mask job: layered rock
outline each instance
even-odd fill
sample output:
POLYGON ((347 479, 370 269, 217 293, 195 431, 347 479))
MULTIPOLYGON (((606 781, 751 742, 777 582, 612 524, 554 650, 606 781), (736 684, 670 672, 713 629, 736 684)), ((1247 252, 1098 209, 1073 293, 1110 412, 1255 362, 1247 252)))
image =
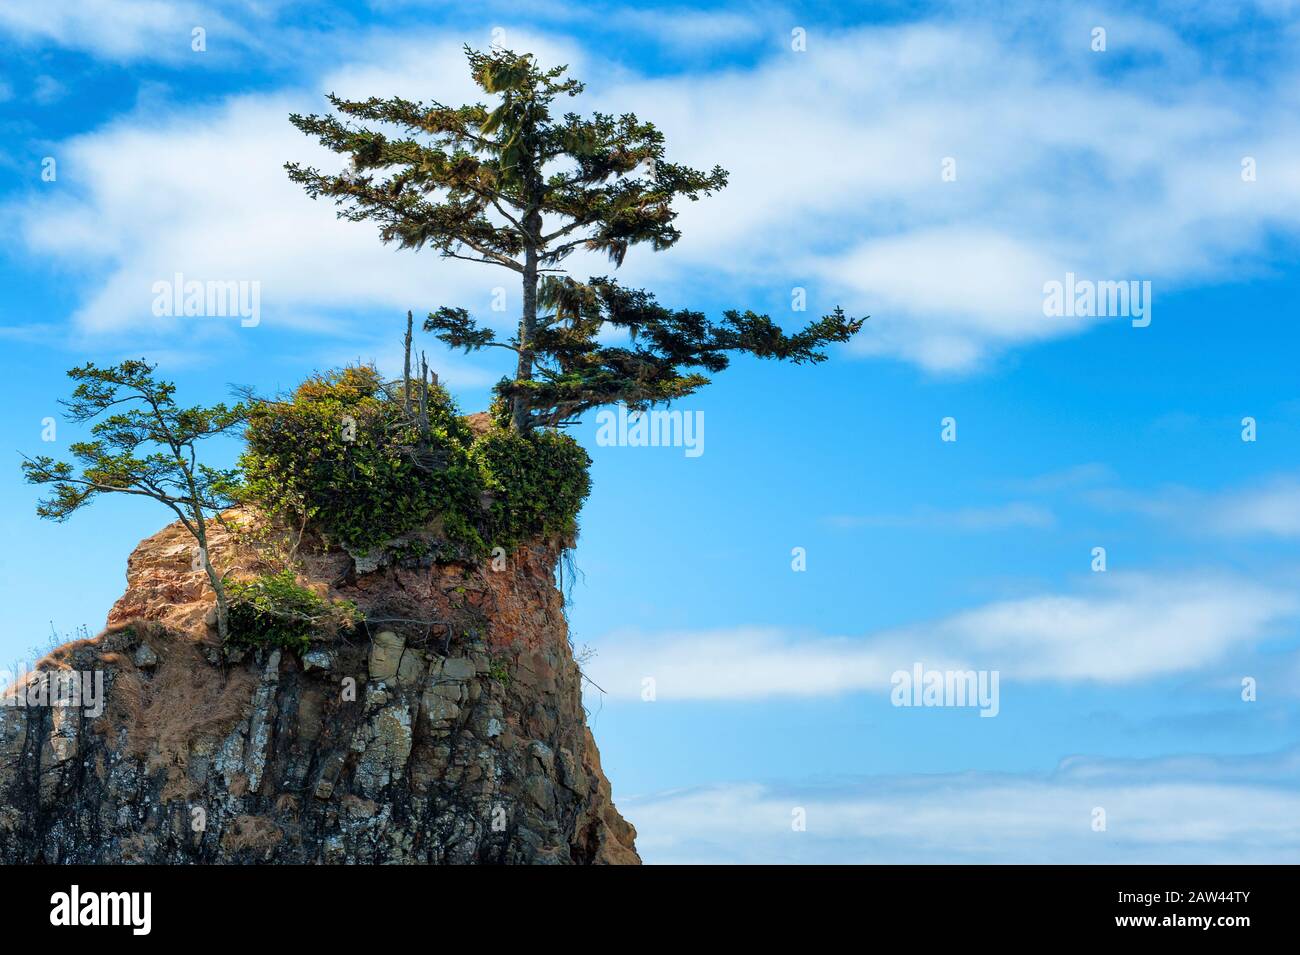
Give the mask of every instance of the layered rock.
MULTIPOLYGON (((10 693, 9 704, 0 709, 0 861, 7 863, 637 863, 633 829, 616 811, 582 707, 580 673, 571 653, 561 597, 554 584, 555 547, 538 543, 489 566, 392 557, 366 574, 341 550, 305 557, 300 579, 326 597, 352 599, 367 617, 362 631, 314 641, 304 653, 267 649, 224 657, 212 628, 213 600, 197 567, 193 542, 177 524, 140 543, 128 562, 128 586, 100 637, 61 647, 10 693), (39 685, 102 672, 104 706, 40 705, 39 685)), ((214 563, 238 576, 258 572, 258 550, 219 530, 209 544, 214 563)))

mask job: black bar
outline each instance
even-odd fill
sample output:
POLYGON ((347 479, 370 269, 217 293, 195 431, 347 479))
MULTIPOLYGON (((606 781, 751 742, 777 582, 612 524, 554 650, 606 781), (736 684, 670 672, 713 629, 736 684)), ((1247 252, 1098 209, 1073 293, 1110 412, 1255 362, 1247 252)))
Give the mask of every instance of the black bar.
POLYGON ((620 945, 646 931, 733 926, 737 931, 787 926, 806 931, 846 931, 864 940, 900 930, 920 932, 925 939, 987 940, 1041 931, 1061 939, 1135 936, 1147 939, 1199 937, 1230 945, 1237 939, 1295 935, 1294 869, 1252 866, 662 867, 588 869, 460 867, 139 867, 10 867, 5 870, 13 935, 101 936, 122 944, 270 941, 377 944, 382 937, 395 942, 404 927, 421 934, 436 922, 440 946, 463 929, 467 940, 501 931, 534 933, 539 941, 554 932, 592 932, 593 945, 620 945), (84 906, 87 894, 149 892, 149 934, 137 934, 130 923, 114 926, 52 925, 59 892, 70 901, 73 884, 84 906))

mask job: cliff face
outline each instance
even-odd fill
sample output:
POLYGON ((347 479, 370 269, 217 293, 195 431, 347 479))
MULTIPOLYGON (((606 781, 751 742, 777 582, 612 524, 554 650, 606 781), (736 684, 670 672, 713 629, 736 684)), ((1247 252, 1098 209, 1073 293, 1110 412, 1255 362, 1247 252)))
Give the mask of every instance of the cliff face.
MULTIPOLYGON (((308 557, 303 577, 323 596, 352 599, 367 616, 366 633, 313 644, 307 653, 262 649, 223 661, 213 629, 213 599, 195 565, 194 543, 177 524, 140 543, 128 562, 128 586, 100 637, 64 646, 46 658, 0 707, 0 861, 7 863, 638 863, 632 828, 614 808, 581 702, 581 677, 570 650, 560 594, 553 585, 557 551, 541 545, 512 554, 501 569, 457 563, 393 562, 372 570, 340 551, 308 557), (92 691, 77 698, 67 688, 90 687, 102 673, 102 712, 96 713, 92 691), (42 686, 64 702, 80 705, 42 705, 42 686)), ((218 531, 209 549, 218 568, 257 571, 236 539, 218 531)))

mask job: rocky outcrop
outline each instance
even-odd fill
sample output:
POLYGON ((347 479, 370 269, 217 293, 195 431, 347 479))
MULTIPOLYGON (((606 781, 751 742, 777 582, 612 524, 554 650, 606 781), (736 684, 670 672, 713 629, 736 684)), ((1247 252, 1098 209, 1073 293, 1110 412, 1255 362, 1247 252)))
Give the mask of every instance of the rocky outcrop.
MULTIPOLYGON (((324 596, 354 600, 367 617, 363 630, 313 642, 304 653, 266 649, 225 658, 212 630, 213 600, 196 565, 193 542, 177 524, 139 544, 128 563, 128 586, 100 637, 61 647, 11 690, 0 712, 0 861, 7 863, 637 863, 633 829, 616 811, 582 707, 581 675, 570 651, 561 597, 554 584, 557 549, 540 543, 487 566, 393 557, 372 573, 359 573, 348 554, 333 550, 307 557, 300 578, 324 596), (104 687, 98 713, 92 692, 72 693, 67 688, 92 687, 98 678, 104 687)), ((210 545, 215 564, 239 576, 259 570, 240 536, 218 531, 210 545)))

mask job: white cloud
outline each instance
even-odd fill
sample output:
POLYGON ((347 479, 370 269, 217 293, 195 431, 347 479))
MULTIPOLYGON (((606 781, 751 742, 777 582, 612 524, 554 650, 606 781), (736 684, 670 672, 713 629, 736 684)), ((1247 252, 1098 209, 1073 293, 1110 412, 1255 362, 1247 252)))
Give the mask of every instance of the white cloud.
POLYGON ((447 262, 381 245, 372 225, 338 222, 332 203, 310 200, 286 175, 282 164, 290 157, 336 165, 335 156, 324 156, 288 123, 289 112, 319 105, 286 96, 238 98, 215 111, 183 112, 124 122, 72 141, 59 150, 61 181, 72 192, 24 210, 23 225, 29 246, 38 253, 103 266, 106 275, 72 317, 79 328, 91 332, 147 332, 160 324, 151 312, 152 284, 181 272, 187 279, 259 281, 266 324, 317 324, 314 314, 364 308, 393 310, 395 326, 405 309, 429 310, 452 299, 487 306, 493 285, 507 285, 507 273, 489 274, 487 267, 447 262))
MULTIPOLYGON (((372 96, 400 96, 419 101, 435 100, 451 105, 489 99, 470 77, 463 53, 462 43, 485 45, 491 37, 485 32, 484 36, 469 38, 446 34, 373 34, 350 45, 349 60, 330 67, 318 81, 322 90, 334 92, 346 98, 366 98, 372 96)), ((567 39, 522 29, 510 28, 505 45, 533 53, 543 65, 569 64, 570 75, 582 78, 586 70, 587 57, 582 49, 567 39)))
POLYGON ((7 0, 0 8, 0 32, 6 32, 27 43, 47 43, 62 47, 87 51, 110 60, 158 59, 173 60, 192 55, 191 30, 200 26, 214 34, 227 33, 243 43, 247 36, 213 4, 191 0, 7 0))
POLYGON ((982 773, 862 778, 831 784, 730 784, 620 799, 619 808, 638 829, 638 850, 649 863, 1089 863, 1294 863, 1300 860, 1300 793, 1295 790, 1296 753, 1234 759, 1199 758, 1150 761, 1069 761, 1049 777, 982 773), (806 811, 806 832, 793 831, 792 814, 797 807, 806 811), (1093 831, 1093 810, 1099 807, 1106 812, 1106 831, 1093 831))
MULTIPOLYGON (((1288 97, 1293 74, 1198 80, 1175 36, 1142 21, 1126 21, 1123 42, 1160 50, 1158 61, 1124 85, 1110 82, 1061 45, 1075 39, 1016 40, 976 20, 813 31, 807 53, 772 52, 752 65, 647 79, 633 74, 610 53, 511 27, 510 45, 536 50, 544 62, 568 62, 589 87, 578 108, 637 112, 665 130, 674 160, 731 169, 731 185, 718 196, 682 207, 683 242, 669 254, 634 253, 625 269, 627 282, 651 282, 667 301, 701 284, 729 286, 741 306, 753 285, 808 285, 815 300, 874 315, 854 347, 862 353, 900 356, 933 370, 964 370, 1006 347, 1080 332, 1090 321, 1042 315, 1042 284, 1072 271, 1081 277, 1153 280, 1157 303, 1171 289, 1250 274, 1265 234, 1300 227, 1300 128, 1288 97), (1242 183, 1238 165, 1245 154, 1258 160, 1259 182, 1242 183), (954 157, 958 180, 941 182, 940 162, 954 157)), ((481 310, 495 284, 510 286, 510 276, 382 249, 368 225, 341 224, 284 178, 281 162, 320 155, 285 121, 290 109, 319 110, 324 89, 355 96, 397 94, 455 102, 477 98, 466 77, 457 35, 369 35, 345 47, 350 59, 309 83, 311 91, 235 97, 219 105, 133 115, 62 145, 61 196, 21 211, 22 233, 33 248, 79 269, 89 261, 102 269, 75 317, 84 329, 118 332, 141 321, 140 288, 174 270, 262 277, 266 305, 284 321, 329 310, 394 309, 452 302, 481 310)), ((60 3, 45 24, 26 6, 8 14, 8 29, 68 43, 87 7, 60 3)), ((140 0, 121 19, 122 38, 96 41, 126 53, 143 41, 127 30, 149 5, 140 0)), ((686 28, 726 34, 732 14, 686 28)), ((569 262, 575 271, 608 270, 607 264, 579 256, 569 262)))
POLYGON ((1277 478, 1261 487, 1244 490, 1220 498, 1212 505, 1210 520, 1214 529, 1221 533, 1235 535, 1260 535, 1291 538, 1300 537, 1300 480, 1292 477, 1277 478))
POLYGON ((1089 319, 1075 317, 1046 320, 1042 313, 1044 278, 1063 276, 1069 267, 1066 259, 1043 253, 1038 242, 1029 242, 988 229, 942 227, 922 228, 858 243, 850 252, 816 262, 812 267, 820 279, 871 298, 872 334, 859 336, 853 347, 866 354, 899 353, 934 371, 967 369, 981 357, 985 345, 1056 337, 1084 326, 1089 319), (925 334, 917 335, 917 320, 924 322, 925 334))
POLYGON ((1222 576, 1123 575, 1111 572, 1076 595, 1049 594, 997 601, 929 623, 852 638, 799 634, 768 628, 738 628, 698 632, 642 633, 617 630, 598 642, 598 653, 586 667, 595 683, 615 699, 638 699, 644 677, 654 677, 658 699, 665 701, 755 699, 786 696, 823 696, 851 692, 888 692, 890 674, 919 664, 938 670, 998 670, 1003 681, 1096 682, 1119 684, 1202 670, 1233 652, 1247 652, 1300 610, 1300 602, 1288 589, 1222 576))
POLYGON ((1298 602, 1289 592, 1236 578, 1212 577, 1169 578, 1151 575, 1108 576, 1107 585, 1085 596, 1039 596, 999 602, 952 616, 933 627, 917 628, 916 637, 930 637, 953 652, 967 654, 986 668, 1002 670, 1005 677, 1035 680, 1126 682, 1201 669, 1231 650, 1248 648, 1297 611, 1298 602))
POLYGON ((1199 491, 1183 486, 1171 485, 1144 492, 1118 489, 1100 489, 1089 492, 1085 498, 1101 509, 1146 516, 1195 533, 1206 533, 1231 537, 1272 537, 1290 539, 1300 537, 1300 478, 1287 474, 1274 476, 1262 482, 1213 493, 1199 491))
POLYGON ((619 630, 598 641, 598 653, 585 667, 594 682, 614 699, 638 699, 644 677, 654 677, 658 698, 667 701, 701 699, 749 699, 773 696, 802 696, 850 692, 887 685, 889 674, 912 661, 900 648, 846 638, 799 638, 773 629, 736 627, 718 630, 648 634, 619 630))
POLYGON ((1300 225, 1300 165, 1296 160, 1297 125, 1289 105, 1290 74, 1211 82, 1180 79, 1172 96, 1167 75, 1141 76, 1135 83, 1115 84, 1074 63, 1068 50, 1013 42, 976 21, 818 33, 806 53, 774 55, 756 66, 679 79, 632 82, 599 92, 608 107, 618 102, 655 118, 683 159, 699 166, 718 162, 732 171, 731 185, 718 198, 686 207, 678 259, 704 272, 727 269, 738 282, 816 281, 818 297, 874 318, 855 346, 866 352, 897 354, 939 371, 966 368, 1005 346, 1077 333, 1089 322, 1043 316, 1042 285, 1071 271, 1084 278, 1152 280, 1157 301, 1173 288, 1249 274, 1249 258, 1272 226, 1294 233, 1300 225), (1255 183, 1241 182, 1239 161, 1248 154, 1270 173, 1255 183), (940 181, 943 158, 956 160, 957 181, 940 181), (1247 115, 1229 105, 1242 96, 1259 107, 1247 115))
MULTIPOLYGON (((360 310, 391 311, 394 336, 408 307, 419 316, 443 304, 465 305, 487 320, 506 317, 488 310, 496 287, 506 288, 508 305, 516 293, 517 278, 507 271, 381 245, 374 225, 339 221, 331 201, 312 201, 285 174, 283 162, 294 159, 335 170, 340 159, 307 139, 287 122, 290 112, 319 112, 327 105, 321 92, 239 96, 212 107, 139 112, 65 143, 54 152, 60 163, 59 191, 16 210, 27 245, 34 253, 71 266, 99 268, 101 276, 71 318, 84 333, 167 338, 185 330, 182 324, 152 317, 153 283, 180 273, 187 279, 260 281, 263 323, 340 334, 339 317, 360 310)), ((458 41, 375 47, 365 66, 345 67, 319 81, 322 89, 362 97, 377 89, 400 95, 444 96, 450 101, 474 98, 458 41)), ((387 351, 387 338, 372 335, 362 349, 387 351)), ((560 57, 563 48, 538 42, 534 46, 560 57)))
POLYGON ((650 33, 672 47, 684 50, 691 50, 725 44, 733 45, 757 39, 769 26, 770 16, 756 16, 754 11, 708 11, 684 9, 668 10, 643 10, 629 9, 610 14, 617 23, 639 31, 650 33))

